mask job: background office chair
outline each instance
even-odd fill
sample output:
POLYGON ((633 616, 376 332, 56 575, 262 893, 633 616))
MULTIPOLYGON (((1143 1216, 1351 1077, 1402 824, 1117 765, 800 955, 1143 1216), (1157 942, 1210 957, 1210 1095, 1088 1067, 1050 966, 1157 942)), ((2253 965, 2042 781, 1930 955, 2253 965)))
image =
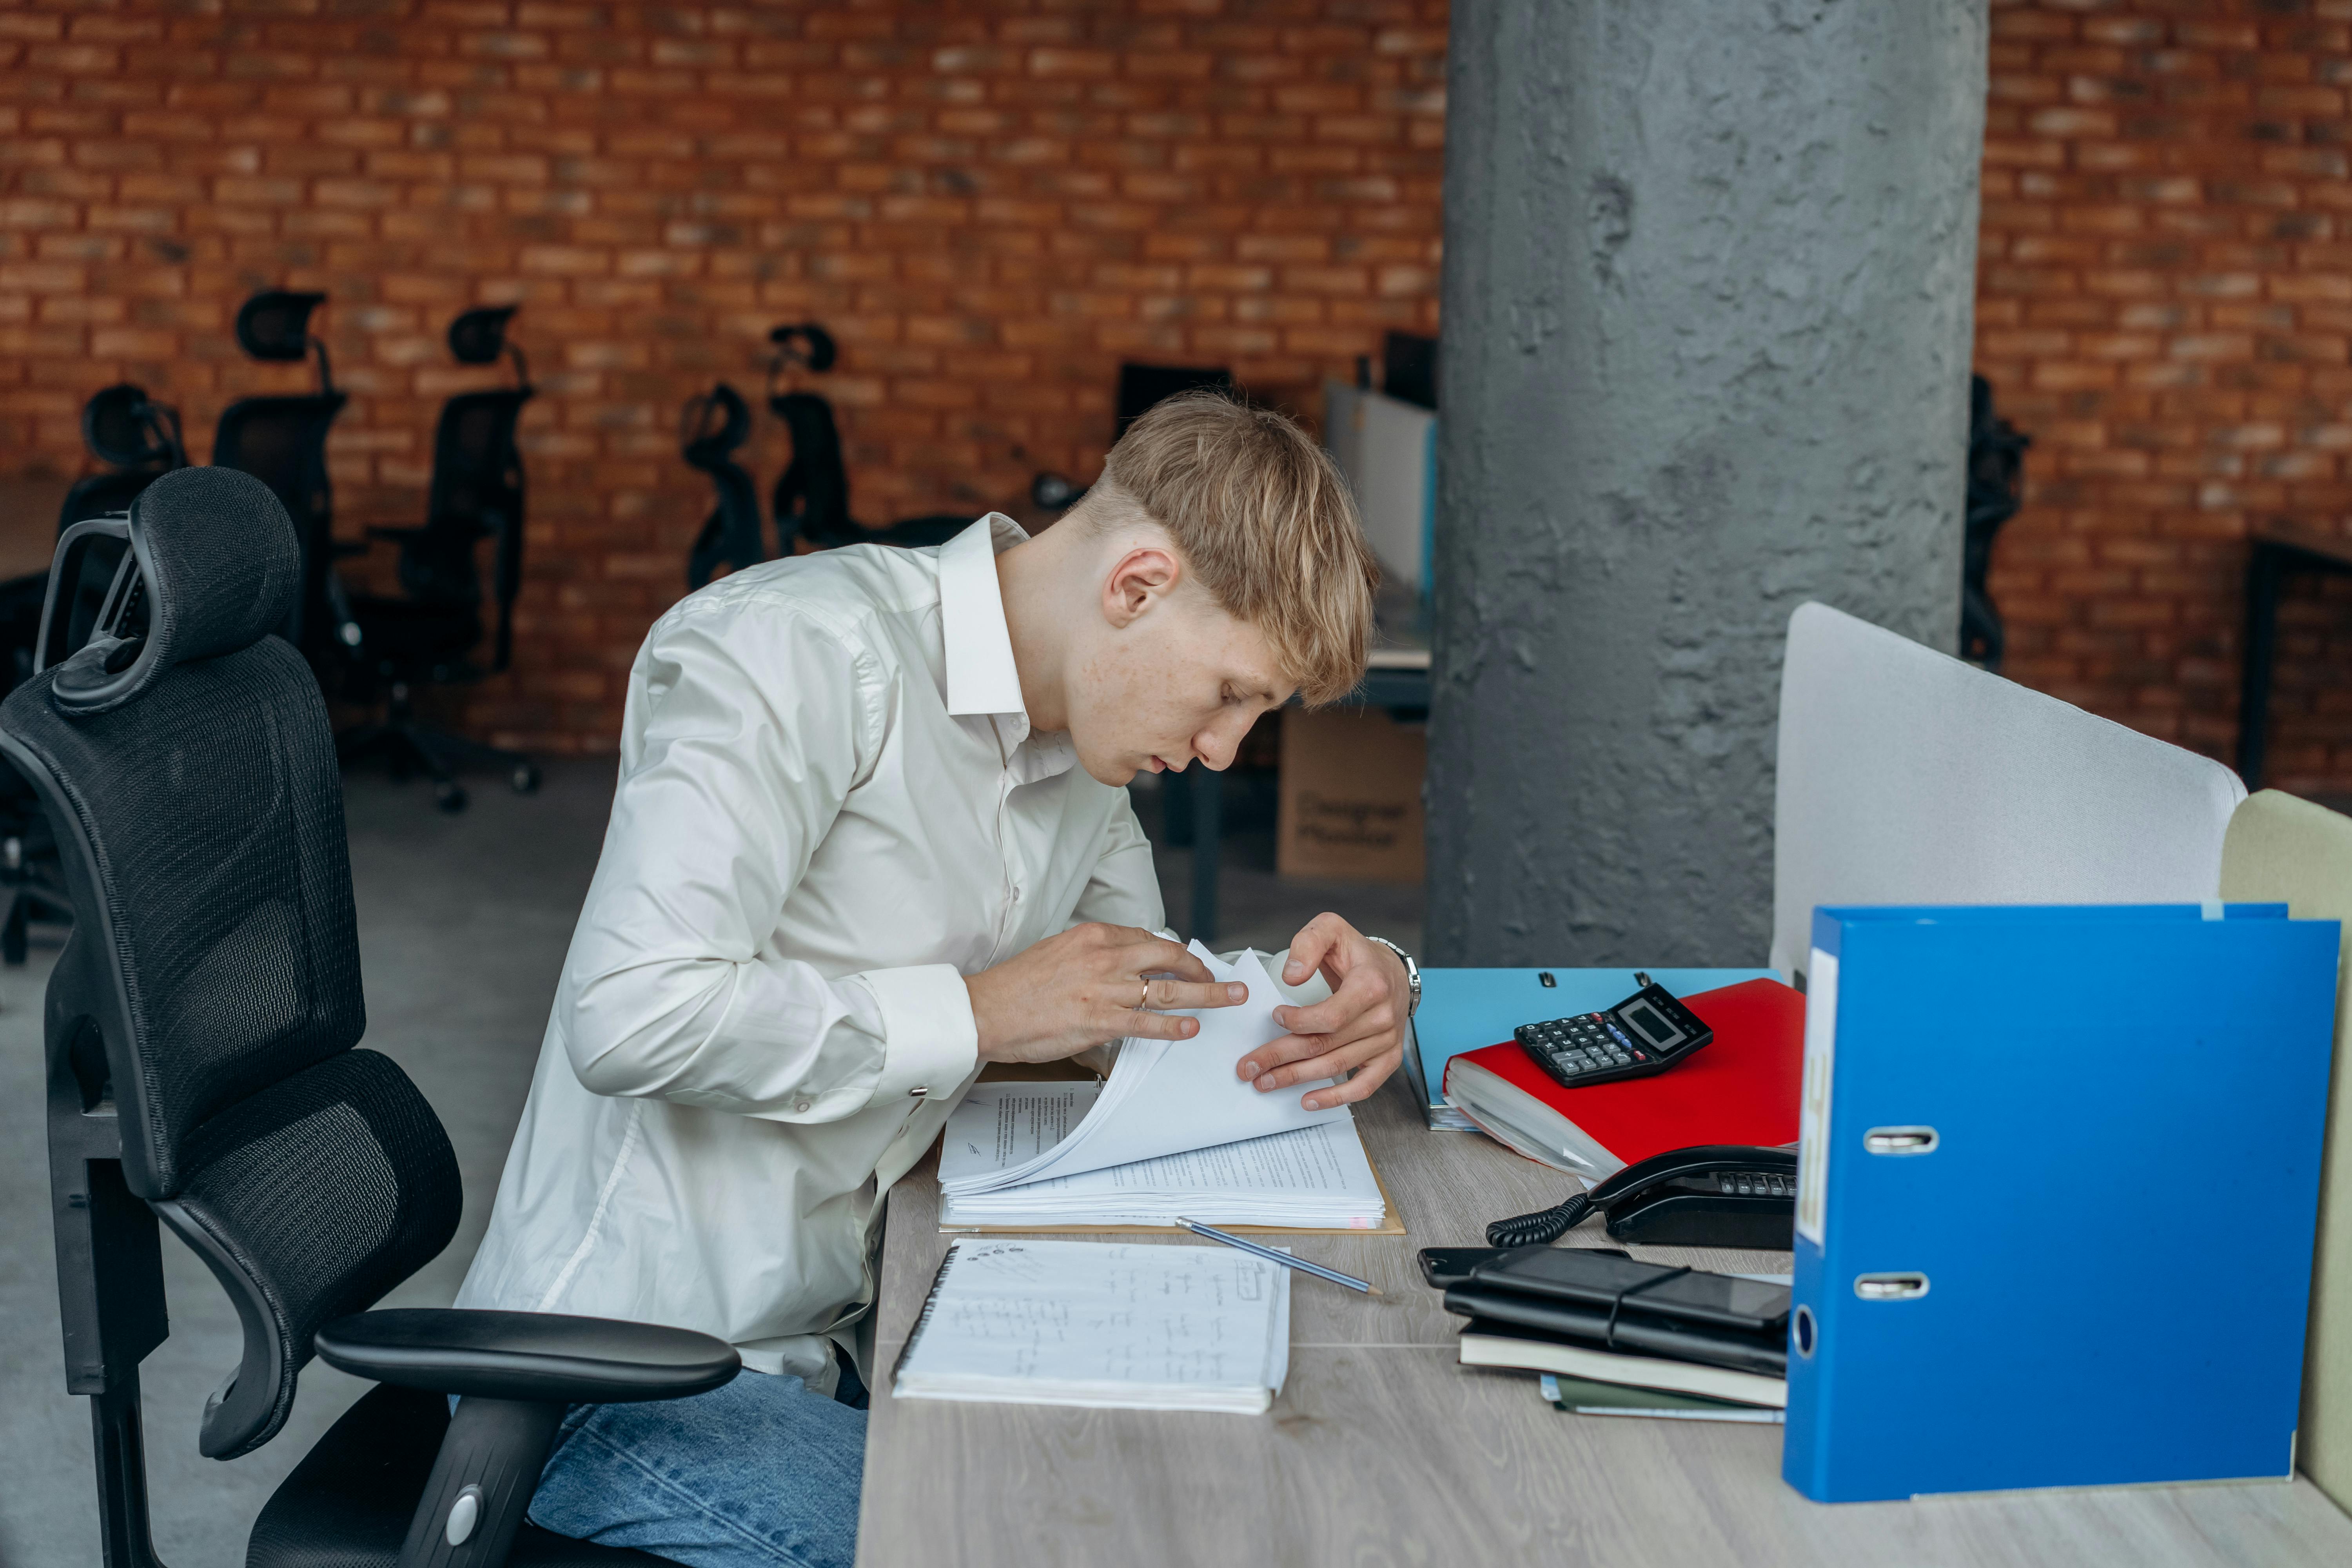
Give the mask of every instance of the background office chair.
POLYGON ((463 811, 467 796, 453 774, 463 763, 502 768, 519 794, 537 789, 541 772, 529 757, 425 726, 415 719, 411 692, 415 684, 476 681, 485 673, 467 657, 483 637, 481 578, 476 564, 477 546, 487 538, 493 543, 492 594, 498 615, 489 674, 509 668, 512 647, 512 606, 520 588, 524 529, 524 474, 515 432, 521 407, 533 395, 525 359, 504 334, 516 306, 466 310, 453 321, 446 338, 458 363, 477 365, 513 358, 517 385, 458 394, 446 403, 437 426, 426 521, 421 528, 369 527, 367 536, 398 545, 398 578, 406 596, 352 595, 344 600, 357 638, 350 638, 350 674, 343 695, 366 702, 383 687, 387 707, 385 720, 347 731, 337 742, 346 767, 371 754, 385 755, 396 777, 421 769, 435 781, 436 803, 446 811, 463 811))
POLYGON ((310 314, 327 298, 323 293, 273 290, 253 296, 239 310, 234 327, 238 342, 253 358, 271 362, 299 362, 316 352, 320 389, 310 394, 265 395, 238 399, 223 411, 215 436, 213 465, 240 470, 265 481, 292 520, 301 552, 302 584, 280 635, 318 664, 342 642, 346 619, 335 601, 341 595, 332 578, 331 494, 324 447, 330 427, 348 399, 333 386, 326 346, 308 331, 310 314))
POLYGON ((705 1335, 644 1324, 504 1311, 363 1310, 446 1247, 460 1215, 459 1175, 441 1123, 397 1065, 356 1045, 365 1026, 341 794, 323 705, 305 662, 274 637, 300 589, 302 556, 285 510, 264 484, 224 468, 167 474, 137 499, 129 518, 77 524, 59 555, 102 533, 134 552, 89 645, 43 669, 0 705, 0 752, 35 786, 58 831, 79 922, 50 981, 47 1005, 47 1120, 68 1389, 89 1398, 107 1568, 150 1568, 138 1364, 167 1334, 157 1218, 201 1257, 235 1303, 245 1335, 241 1363, 205 1406, 199 1449, 224 1460, 255 1451, 281 1430, 310 1355, 377 1383, 314 1447, 264 1508, 250 1540, 248 1568, 494 1567, 509 1560, 583 1568, 659 1560, 548 1535, 522 1522, 530 1493, 567 1404, 685 1397, 725 1384, 740 1367, 733 1349, 705 1335))
POLYGON ((188 466, 176 409, 151 400, 142 387, 121 382, 100 390, 88 400, 82 413, 82 431, 87 449, 112 470, 82 477, 70 488, 61 506, 58 523, 59 533, 74 522, 123 510, 139 492, 163 473, 188 466))
MULTIPOLYGON (((86 402, 81 418, 85 446, 109 469, 81 478, 69 489, 59 510, 58 534, 75 522, 124 510, 137 495, 163 473, 188 466, 176 409, 151 400, 142 387, 123 382, 102 389, 86 402)), ((11 771, 0 765, 0 898, 5 898, 5 914, 0 914, 0 961, 16 967, 27 960, 30 921, 64 924, 71 920, 53 838, 31 789, 11 771)), ((43 571, 0 584, 1 696, 29 677, 38 663, 37 644, 52 574, 43 571)), ((59 598, 81 637, 86 634, 122 554, 118 541, 100 540, 79 553, 80 568, 59 598)))
POLYGON ((1992 389, 1984 376, 1971 375, 1969 438, 1966 479, 1960 656, 1997 674, 2004 654, 2005 627, 1988 587, 1990 560, 1997 532, 2021 508, 2022 455, 2032 441, 1994 413, 1992 389))
POLYGON ((940 545, 969 525, 972 517, 960 513, 921 514, 873 529, 858 524, 850 517, 848 479, 840 436, 829 401, 814 392, 780 390, 779 381, 794 365, 821 374, 837 362, 837 346, 825 330, 814 322, 774 327, 769 336, 776 350, 769 367, 769 410, 787 426, 793 455, 775 484, 772 506, 781 553, 790 553, 795 534, 820 550, 868 542, 911 548, 940 545))
POLYGON ((745 399, 724 382, 687 402, 681 416, 683 460, 711 479, 715 492, 715 507, 690 549, 687 574, 689 591, 706 585, 721 564, 736 572, 767 560, 756 489, 751 475, 732 457, 749 437, 751 418, 745 399))

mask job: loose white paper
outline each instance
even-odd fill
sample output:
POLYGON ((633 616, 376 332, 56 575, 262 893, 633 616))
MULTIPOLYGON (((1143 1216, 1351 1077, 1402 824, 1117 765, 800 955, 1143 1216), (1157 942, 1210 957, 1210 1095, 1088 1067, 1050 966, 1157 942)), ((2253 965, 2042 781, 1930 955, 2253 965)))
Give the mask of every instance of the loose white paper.
MULTIPOLYGON (((940 1222, 948 1228, 975 1226, 1168 1225, 1183 1215, 1207 1223, 1372 1230, 1385 1221, 1385 1202, 1352 1121, 1337 1120, 1286 1131, 992 1191, 944 1195, 940 1222)), ((1024 1163, 1048 1150, 1083 1119, 1102 1090, 1096 1082, 992 1082, 975 1086, 949 1119, 942 1142, 941 1184, 1024 1163)))
POLYGON ((1248 986, 1248 1000, 1234 1006, 1181 1011, 1199 1020, 1200 1031, 1190 1040, 1128 1039, 1096 1101, 1075 1128, 1029 1158, 992 1170, 965 1169, 951 1179, 942 1168, 942 1191, 951 1195, 992 1191, 1352 1118, 1344 1104, 1309 1112, 1300 1103, 1304 1095, 1329 1081, 1296 1084, 1274 1092, 1261 1092, 1235 1073, 1245 1054, 1287 1033, 1273 1017, 1284 999, 1258 953, 1245 951, 1236 964, 1227 966, 1196 941, 1190 948, 1218 982, 1239 982, 1248 986))

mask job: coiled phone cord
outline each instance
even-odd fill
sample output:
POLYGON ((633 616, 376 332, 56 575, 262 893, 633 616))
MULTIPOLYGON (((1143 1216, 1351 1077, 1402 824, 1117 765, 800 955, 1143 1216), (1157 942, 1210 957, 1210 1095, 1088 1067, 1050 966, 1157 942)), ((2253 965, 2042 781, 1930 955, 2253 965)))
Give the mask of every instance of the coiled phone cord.
POLYGON ((1556 1207, 1496 1221, 1486 1227, 1488 1245, 1501 1248, 1551 1243, 1580 1222, 1592 1208, 1591 1194, 1581 1191, 1556 1207))

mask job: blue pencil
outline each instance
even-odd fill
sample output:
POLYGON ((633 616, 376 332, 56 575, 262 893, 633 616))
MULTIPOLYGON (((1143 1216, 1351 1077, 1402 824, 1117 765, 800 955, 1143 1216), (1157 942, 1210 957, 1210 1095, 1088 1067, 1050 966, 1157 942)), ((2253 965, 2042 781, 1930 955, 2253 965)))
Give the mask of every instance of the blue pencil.
POLYGON ((1371 1283, 1253 1242, 1179 1215, 1177 1223, 1194 1234, 1234 1247, 1257 1257, 1373 1296, 1384 1296, 1383 1292, 1371 1283))

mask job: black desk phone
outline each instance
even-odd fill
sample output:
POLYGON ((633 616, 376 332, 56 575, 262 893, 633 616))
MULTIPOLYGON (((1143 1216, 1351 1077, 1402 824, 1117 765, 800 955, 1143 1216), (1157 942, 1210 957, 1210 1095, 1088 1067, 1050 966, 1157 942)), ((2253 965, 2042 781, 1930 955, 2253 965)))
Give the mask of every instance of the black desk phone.
POLYGON ((1630 997, 1603 1011, 1521 1026, 1513 1032, 1518 1044, 1541 1068, 1564 1087, 1574 1088, 1653 1075, 1667 1070, 1712 1041, 1712 1030, 1663 986, 1651 982, 1646 973, 1635 972, 1642 988, 1630 997))
POLYGON ((1795 1148, 1706 1145, 1664 1152, 1627 1167, 1555 1208, 1496 1222, 1487 1227, 1487 1239, 1496 1248, 1554 1241, 1597 1208, 1604 1214, 1609 1235, 1617 1241, 1653 1245, 1706 1246, 1787 1251, 1792 1247, 1797 1157, 1795 1148))

